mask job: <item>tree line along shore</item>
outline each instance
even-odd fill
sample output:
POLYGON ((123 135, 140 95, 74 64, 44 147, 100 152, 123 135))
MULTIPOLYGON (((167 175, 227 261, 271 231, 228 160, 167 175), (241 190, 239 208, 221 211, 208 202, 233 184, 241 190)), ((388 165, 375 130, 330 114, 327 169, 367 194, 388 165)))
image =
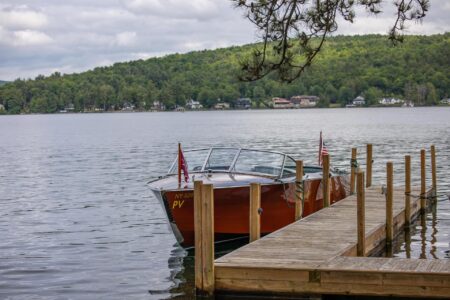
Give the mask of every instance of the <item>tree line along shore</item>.
POLYGON ((314 107, 343 107, 351 105, 359 97, 364 98, 363 106, 379 106, 382 99, 402 99, 416 106, 435 105, 445 105, 450 95, 450 33, 426 36, 407 36, 404 43, 394 47, 384 35, 338 36, 329 38, 315 62, 300 78, 289 84, 281 83, 273 74, 254 82, 243 82, 238 79, 240 68, 239 62, 250 54, 255 45, 249 45, 168 55, 164 57, 118 63, 108 67, 99 67, 83 73, 63 75, 57 72, 47 77, 40 75, 33 79, 18 79, 12 82, 3 83, 0 87, 0 112, 4 114, 109 111, 137 110, 142 111, 163 109, 168 110, 189 108, 189 103, 195 103, 203 109, 268 108, 274 105, 273 98, 289 100, 293 97, 314 96, 316 100, 314 107), (242 99, 250 99, 250 106, 240 107, 242 99))

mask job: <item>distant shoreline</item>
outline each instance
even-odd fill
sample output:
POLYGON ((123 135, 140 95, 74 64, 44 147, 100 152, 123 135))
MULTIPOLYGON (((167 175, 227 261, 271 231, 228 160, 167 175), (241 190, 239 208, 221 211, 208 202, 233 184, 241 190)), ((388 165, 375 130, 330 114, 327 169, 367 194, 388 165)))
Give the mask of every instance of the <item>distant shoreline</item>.
POLYGON ((423 108, 428 108, 432 107, 437 108, 450 108, 450 105, 430 105, 428 106, 402 107, 400 106, 372 106, 366 107, 362 106, 352 107, 322 107, 294 108, 283 109, 263 108, 241 109, 225 109, 221 110, 209 109, 176 111, 174 110, 166 110, 162 111, 148 110, 138 111, 140 110, 130 111, 97 111, 75 112, 66 112, 44 113, 24 113, 16 114, 0 113, 0 117, 3 116, 33 115, 69 115, 92 114, 121 114, 144 113, 178 113, 201 112, 232 112, 255 111, 294 111, 332 109, 346 109, 350 110, 359 109, 366 109, 387 108, 391 109, 395 108, 400 109, 423 108))

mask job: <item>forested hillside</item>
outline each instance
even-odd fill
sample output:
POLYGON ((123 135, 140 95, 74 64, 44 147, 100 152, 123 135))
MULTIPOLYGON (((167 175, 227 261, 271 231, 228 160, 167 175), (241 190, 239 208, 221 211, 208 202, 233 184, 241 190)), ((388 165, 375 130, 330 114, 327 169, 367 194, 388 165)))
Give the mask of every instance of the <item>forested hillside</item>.
POLYGON ((115 64, 110 67, 101 67, 79 74, 63 75, 56 73, 48 77, 39 76, 33 80, 17 80, 0 87, 0 102, 8 113, 35 112, 55 112, 72 105, 76 111, 92 110, 96 108, 109 110, 122 108, 125 102, 132 103, 137 109, 149 109, 155 100, 162 101, 168 108, 184 104, 189 99, 199 100, 205 107, 211 107, 220 99, 231 104, 239 97, 248 97, 258 104, 273 97, 288 97, 305 94, 321 96, 320 106, 326 106, 330 103, 339 103, 344 105, 358 95, 364 95, 369 105, 375 103, 381 97, 398 97, 413 101, 418 105, 434 105, 442 98, 450 96, 450 33, 440 35, 424 36, 407 36, 404 43, 395 47, 391 46, 386 36, 375 35, 357 36, 339 36, 328 39, 325 47, 313 65, 301 78, 290 84, 279 83, 276 78, 268 77, 256 82, 240 82, 237 78, 239 71, 239 61, 249 53, 254 45, 170 55, 164 57, 115 64))

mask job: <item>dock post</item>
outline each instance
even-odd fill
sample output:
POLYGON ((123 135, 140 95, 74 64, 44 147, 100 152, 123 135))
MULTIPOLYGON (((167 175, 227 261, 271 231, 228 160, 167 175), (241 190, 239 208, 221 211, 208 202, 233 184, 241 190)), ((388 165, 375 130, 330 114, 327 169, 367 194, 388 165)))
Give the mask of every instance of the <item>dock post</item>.
POLYGON ((330 205, 330 159, 328 154, 324 154, 323 157, 323 176, 322 181, 323 201, 323 207, 329 207, 330 205))
POLYGON ((372 184, 372 166, 373 162, 372 155, 372 148, 373 148, 372 144, 367 144, 366 157, 366 187, 370 187, 372 184))
POLYGON ((405 227, 407 228, 410 226, 411 222, 411 203, 410 199, 411 189, 411 156, 406 154, 405 159, 405 227))
POLYGON ((425 158, 426 160, 425 153, 425 149, 420 150, 421 157, 420 155, 421 169, 421 182, 420 201, 420 209, 422 214, 425 214, 426 210, 426 163, 425 158))
POLYGON ((386 204, 386 246, 388 251, 386 252, 390 253, 389 249, 392 249, 393 233, 393 163, 391 162, 387 162, 387 181, 386 204))
POLYGON ((261 196, 261 185, 258 183, 250 183, 250 214, 249 219, 250 233, 249 242, 252 242, 260 238, 260 218, 261 196))
POLYGON ((209 295, 213 295, 215 287, 214 260, 214 193, 213 184, 203 184, 201 190, 202 188, 202 233, 201 238, 202 240, 201 245, 202 259, 203 293, 209 295))
POLYGON ((357 256, 364 257, 365 255, 365 201, 364 174, 363 170, 357 173, 357 238, 357 256))
POLYGON ((194 223, 195 245, 195 285, 197 292, 203 291, 203 279, 202 272, 203 274, 202 253, 202 192, 202 181, 194 181, 194 223))
MULTIPOLYGON (((431 145, 430 149, 431 159, 432 180, 432 185, 433 197, 436 197, 437 193, 437 188, 436 169, 436 164, 435 149, 435 145, 431 145)), ((437 198, 433 199, 436 200, 436 199, 437 198)))
POLYGON ((351 167, 350 186, 350 193, 351 195, 355 193, 355 175, 357 168, 357 148, 352 148, 351 161, 351 167))
POLYGON ((295 197, 296 195, 295 202, 295 219, 296 221, 302 218, 303 212, 303 207, 304 188, 303 173, 304 175, 303 161, 297 159, 296 164, 296 176, 295 197))

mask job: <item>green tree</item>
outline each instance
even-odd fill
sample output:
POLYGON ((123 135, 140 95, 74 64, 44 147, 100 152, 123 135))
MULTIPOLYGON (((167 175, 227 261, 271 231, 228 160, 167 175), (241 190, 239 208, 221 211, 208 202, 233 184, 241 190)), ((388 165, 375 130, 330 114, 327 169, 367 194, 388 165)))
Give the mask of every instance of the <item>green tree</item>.
POLYGON ((11 114, 17 114, 21 112, 24 106, 25 100, 21 91, 13 86, 7 85, 2 89, 0 94, 1 102, 4 103, 6 110, 11 114))
POLYGON ((262 87, 258 86, 255 86, 253 90, 253 98, 256 102, 256 106, 259 108, 261 104, 261 100, 262 102, 264 100, 266 96, 265 91, 262 87))
POLYGON ((339 89, 338 96, 338 102, 342 105, 340 106, 344 106, 354 99, 355 96, 354 93, 353 89, 347 86, 343 86, 339 89))
POLYGON ((427 89, 426 99, 425 101, 427 105, 434 105, 438 104, 438 100, 439 100, 437 96, 436 90, 433 84, 429 82, 427 83, 426 84, 426 91, 427 89))
POLYGON ((46 99, 42 97, 36 97, 34 98, 33 98, 30 104, 30 109, 32 113, 45 113, 50 112, 49 109, 48 103, 46 99))
POLYGON ((369 106, 376 105, 382 96, 383 92, 379 88, 375 87, 371 87, 364 92, 364 97, 366 102, 366 106, 369 106))

